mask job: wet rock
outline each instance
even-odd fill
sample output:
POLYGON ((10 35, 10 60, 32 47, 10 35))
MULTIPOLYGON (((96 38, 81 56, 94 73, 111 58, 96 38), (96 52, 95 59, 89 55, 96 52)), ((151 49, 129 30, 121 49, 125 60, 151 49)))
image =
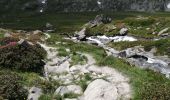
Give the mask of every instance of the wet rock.
POLYGON ((136 47, 130 48, 127 49, 119 53, 119 56, 124 57, 125 57, 127 61, 131 64, 142 68, 151 69, 157 72, 159 72, 166 75, 167 76, 169 76, 170 72, 170 68, 169 64, 170 60, 169 58, 163 57, 154 56, 152 52, 146 52, 143 47, 137 46, 136 47))
POLYGON ((126 28, 122 28, 119 32, 120 35, 123 36, 127 35, 128 33, 128 29, 126 28))

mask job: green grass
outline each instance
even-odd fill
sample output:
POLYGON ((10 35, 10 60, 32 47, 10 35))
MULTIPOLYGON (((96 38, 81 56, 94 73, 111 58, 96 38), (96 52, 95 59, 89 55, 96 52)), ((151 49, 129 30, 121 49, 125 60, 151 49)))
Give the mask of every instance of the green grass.
POLYGON ((0 38, 3 38, 4 36, 4 34, 0 33, 0 38))
POLYGON ((65 57, 70 55, 69 54, 66 50, 66 49, 62 47, 57 50, 58 52, 58 54, 57 55, 61 57, 65 57))
POLYGON ((70 64, 72 65, 76 65, 80 64, 81 65, 86 64, 87 60, 88 59, 84 56, 73 52, 73 57, 72 55, 70 64))
POLYGON ((128 17, 134 17, 140 15, 144 16, 148 16, 170 18, 170 13, 163 13, 159 12, 151 14, 149 13, 130 12, 84 12, 80 13, 47 13, 39 14, 27 13, 9 14, 5 14, 6 16, 5 18, 1 16, 0 17, 0 23, 4 23, 0 26, 3 28, 15 29, 32 30, 43 29, 48 21, 50 23, 55 27, 57 33, 72 33, 75 31, 80 29, 82 25, 83 25, 89 21, 90 20, 94 19, 95 16, 102 13, 107 15, 113 18, 113 21, 120 20, 120 19, 122 20, 128 17))

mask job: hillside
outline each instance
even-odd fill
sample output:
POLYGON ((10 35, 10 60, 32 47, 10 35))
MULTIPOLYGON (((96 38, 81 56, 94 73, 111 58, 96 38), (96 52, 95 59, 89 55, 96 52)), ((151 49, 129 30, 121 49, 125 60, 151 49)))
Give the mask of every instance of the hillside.
POLYGON ((75 12, 92 11, 147 11, 151 12, 158 11, 169 11, 170 9, 169 5, 168 7, 170 1, 168 0, 7 0, 1 0, 0 3, 0 5, 3 9, 0 10, 2 12, 20 12, 25 11, 41 12, 45 12, 43 11, 50 12, 75 12))
POLYGON ((166 12, 152 13, 126 12, 84 12, 80 13, 50 13, 36 14, 22 13, 8 16, 0 19, 1 23, 0 34, 0 80, 4 80, 0 82, 0 99, 17 100, 22 100, 26 99, 31 100, 169 100, 170 98, 170 14, 166 12))

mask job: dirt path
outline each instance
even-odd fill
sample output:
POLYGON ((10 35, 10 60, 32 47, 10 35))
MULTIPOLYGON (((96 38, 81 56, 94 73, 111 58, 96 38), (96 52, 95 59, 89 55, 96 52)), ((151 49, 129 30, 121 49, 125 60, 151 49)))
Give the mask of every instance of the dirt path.
POLYGON ((56 48, 50 47, 44 44, 40 44, 47 52, 47 58, 45 68, 45 75, 47 79, 50 77, 53 79, 62 83, 62 86, 59 87, 54 94, 58 94, 63 95, 67 93, 72 93, 80 95, 76 98, 73 100, 116 100, 120 99, 127 100, 131 99, 132 91, 129 83, 129 79, 116 70, 112 68, 110 68, 106 66, 96 66, 95 64, 96 62, 94 58, 90 54, 86 54, 82 53, 82 55, 86 56, 87 60, 88 59, 86 64, 84 65, 78 65, 70 66, 70 61, 69 57, 63 58, 58 57, 57 54, 58 53, 56 48), (82 84, 86 84, 87 88, 85 89, 80 85, 82 84), (80 82, 84 79, 83 83, 80 82), (62 64, 57 64, 60 62, 62 64), (88 81, 87 77, 89 77, 88 81))

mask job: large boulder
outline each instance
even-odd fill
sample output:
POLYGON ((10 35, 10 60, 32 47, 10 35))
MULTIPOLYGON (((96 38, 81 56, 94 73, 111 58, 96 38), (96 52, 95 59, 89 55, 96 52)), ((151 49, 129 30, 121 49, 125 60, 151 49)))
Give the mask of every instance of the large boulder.
POLYGON ((106 81, 101 79, 98 79, 89 84, 86 90, 85 89, 83 100, 117 100, 118 98, 118 91, 116 87, 112 84, 106 81))
POLYGON ((75 33, 77 34, 76 35, 77 39, 82 41, 86 40, 86 32, 87 32, 86 28, 84 28, 80 31, 75 33))
POLYGON ((94 20, 89 21, 86 25, 87 26, 92 27, 90 28, 97 26, 98 26, 102 24, 103 24, 111 23, 112 20, 113 19, 107 16, 104 16, 102 13, 101 15, 97 15, 94 20))
POLYGON ((128 29, 126 28, 122 28, 119 33, 121 36, 124 36, 128 34, 128 29))
POLYGON ((41 89, 36 87, 32 87, 29 91, 28 100, 39 100, 39 98, 42 94, 42 90, 41 89))

